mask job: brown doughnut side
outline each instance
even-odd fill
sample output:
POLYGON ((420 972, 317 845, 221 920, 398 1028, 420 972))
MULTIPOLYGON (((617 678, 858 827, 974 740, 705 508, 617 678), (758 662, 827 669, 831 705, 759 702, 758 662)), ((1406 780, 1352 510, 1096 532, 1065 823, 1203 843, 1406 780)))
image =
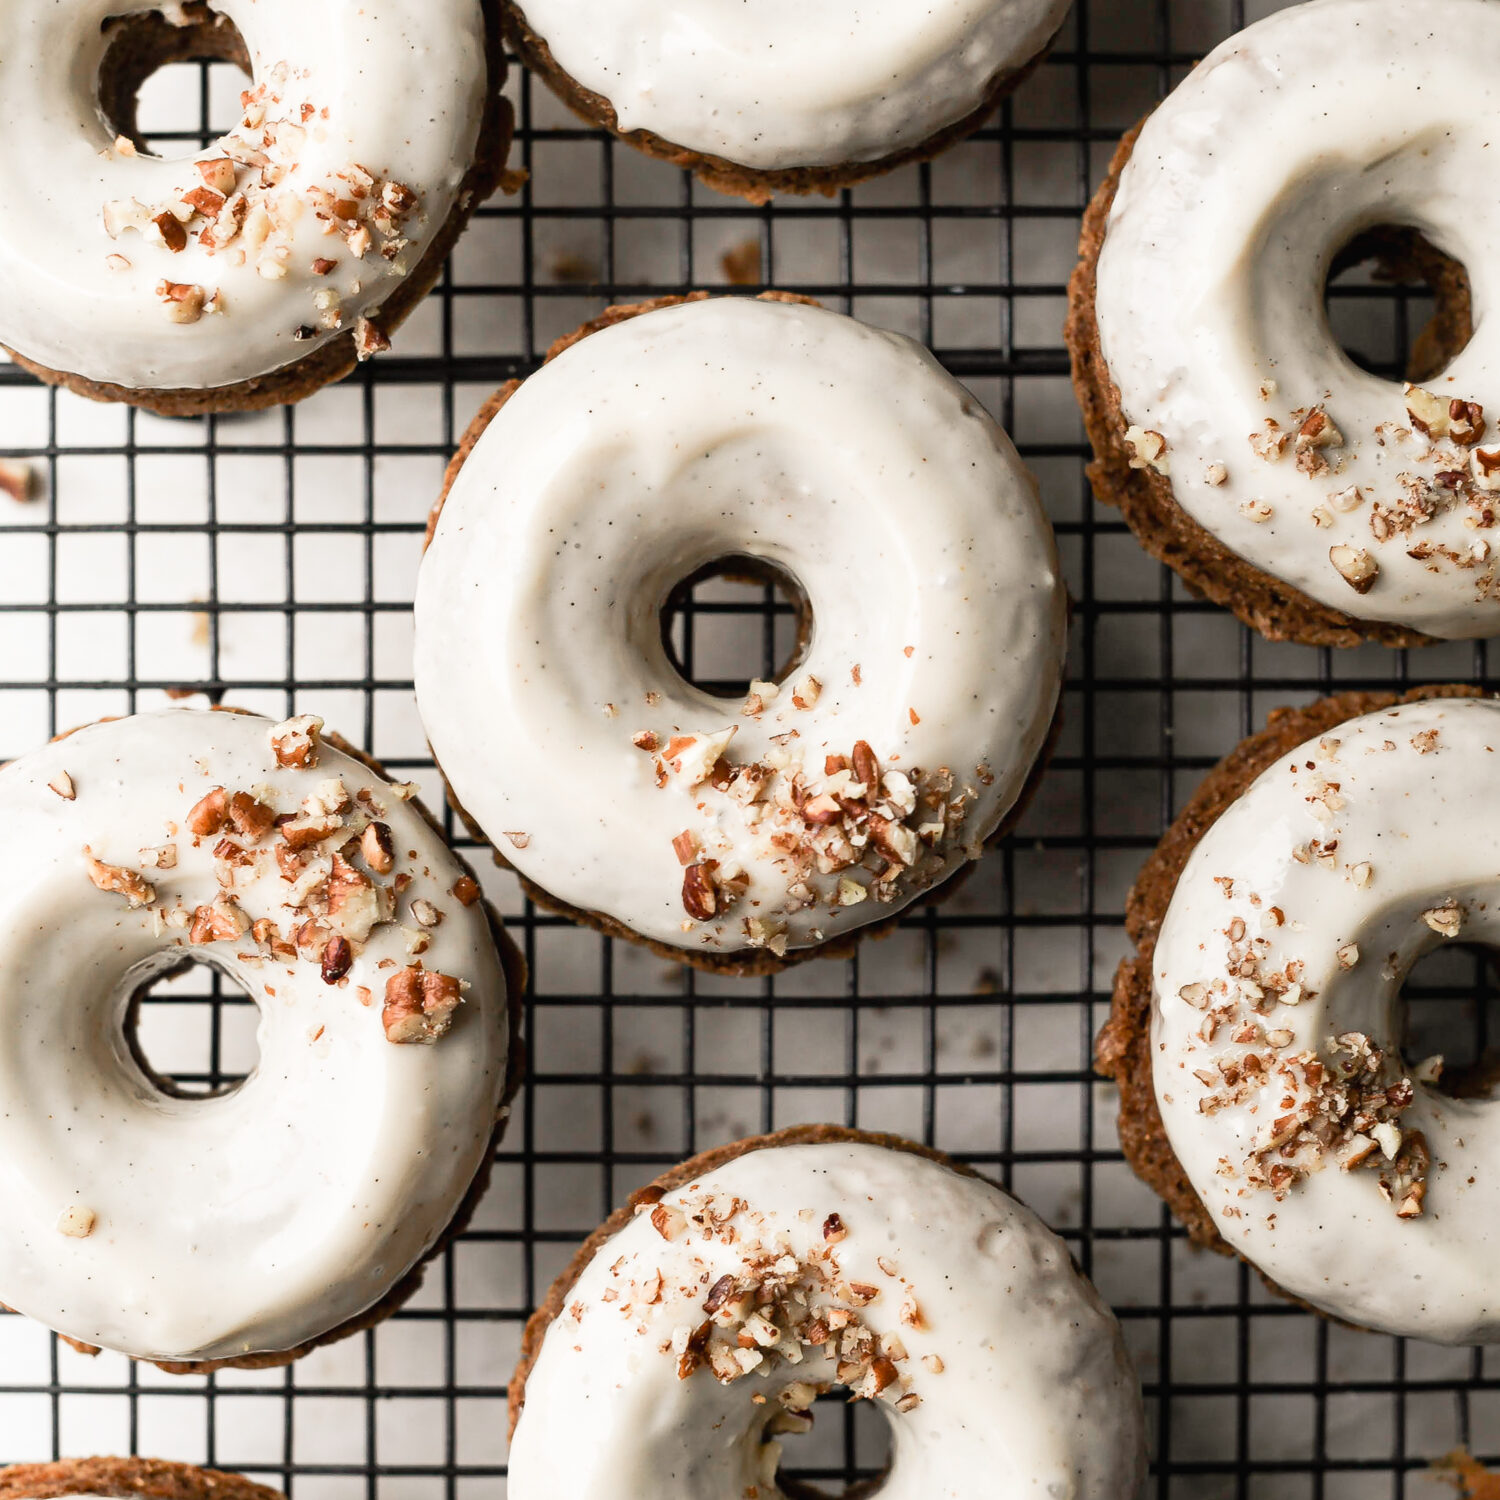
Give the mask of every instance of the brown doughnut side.
POLYGON ((20 1464, 0 1468, 0 1500, 53 1500, 57 1497, 88 1494, 116 1497, 120 1500, 251 1500, 283 1500, 281 1492, 253 1482, 236 1473, 153 1459, 110 1457, 101 1457, 20 1464))

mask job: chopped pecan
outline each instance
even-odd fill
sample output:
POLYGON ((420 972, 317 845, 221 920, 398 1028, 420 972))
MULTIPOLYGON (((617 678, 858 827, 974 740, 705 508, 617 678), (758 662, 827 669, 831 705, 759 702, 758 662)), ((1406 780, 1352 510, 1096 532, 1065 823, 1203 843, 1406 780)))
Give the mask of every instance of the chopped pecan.
POLYGON ((336 813, 309 813, 303 812, 281 826, 281 836, 286 846, 293 851, 299 851, 312 846, 339 833, 344 825, 342 817, 336 813))
POLYGON ((879 763, 871 746, 865 740, 859 740, 854 747, 852 757, 852 769, 855 779, 866 787, 867 792, 873 793, 878 787, 880 782, 879 763))
POLYGON ((327 920, 338 933, 356 942, 364 942, 374 927, 390 915, 391 896, 385 888, 378 886, 336 852, 332 858, 332 870, 326 886, 327 920))
POLYGON ((353 952, 349 941, 344 937, 336 935, 330 938, 324 950, 321 965, 321 976, 324 982, 331 985, 336 983, 348 973, 353 961, 353 952))
POLYGON ((222 894, 210 905, 202 905, 195 909, 189 935, 189 942, 196 945, 237 938, 250 930, 251 924, 249 917, 230 895, 222 894))
POLYGON ((367 865, 376 874, 389 874, 393 868, 395 860, 394 845, 390 828, 384 822, 372 822, 361 835, 360 849, 367 865))
POLYGON ((711 871, 705 864, 700 863, 689 866, 684 873, 682 892, 683 907, 694 921, 707 921, 712 919, 717 909, 717 897, 711 871))
POLYGON ((155 900, 156 890, 136 872, 123 867, 109 865, 95 858, 86 845, 83 850, 89 878, 94 886, 100 890, 125 896, 131 907, 136 908, 148 905, 155 900))
POLYGON ((1379 564, 1369 552, 1341 544, 1330 548, 1329 557, 1332 564, 1349 585, 1359 594, 1368 594, 1373 587, 1379 572, 1379 564))
POLYGON ((478 884, 471 876, 463 875, 454 884, 452 888, 452 894, 463 906, 467 907, 471 906, 479 899, 481 892, 478 884))
POLYGON ((460 981, 452 976, 424 970, 419 964, 409 966, 392 975, 387 982, 382 1020, 388 1040, 396 1044, 429 1044, 435 1042, 450 1029, 454 1014, 462 999, 460 981))
POLYGON ((269 737, 278 767, 296 769, 310 769, 317 765, 324 720, 312 715, 302 715, 285 721, 271 729, 269 737))
POLYGON ((228 810, 228 795, 223 787, 216 787, 199 800, 188 813, 186 821, 189 831, 198 837, 207 837, 219 832, 224 825, 228 810))
POLYGON ((237 791, 228 799, 228 819, 239 834, 255 843, 268 832, 275 822, 276 814, 274 809, 243 791, 237 791))

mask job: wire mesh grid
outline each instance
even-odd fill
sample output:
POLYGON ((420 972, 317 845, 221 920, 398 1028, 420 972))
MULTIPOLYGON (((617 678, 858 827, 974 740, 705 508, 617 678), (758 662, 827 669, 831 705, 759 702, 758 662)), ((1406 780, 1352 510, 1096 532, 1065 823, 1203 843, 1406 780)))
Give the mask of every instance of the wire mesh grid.
MULTIPOLYGON (((898 1130, 953 1152, 1006 1183, 1059 1229, 1120 1315, 1145 1383, 1154 1427, 1152 1493, 1165 1498, 1436 1495, 1428 1463, 1458 1443, 1500 1456, 1500 1373, 1489 1356, 1340 1330, 1274 1298, 1240 1265, 1194 1252, 1117 1152, 1113 1092, 1089 1072, 1090 1048, 1124 944, 1121 906, 1138 863, 1203 770, 1272 707, 1346 686, 1489 678, 1484 645, 1336 654, 1267 644, 1186 595, 1089 496, 1060 332, 1080 213, 1118 138, 1211 44, 1276 6, 1213 0, 1095 0, 1080 6, 1046 66, 979 136, 936 161, 832 198, 747 209, 580 126, 518 70, 511 74, 527 188, 483 210, 393 352, 297 408, 231 419, 163 420, 49 391, 0 363, 0 453, 36 470, 38 497, 0 511, 0 753, 17 754, 68 725, 190 697, 278 713, 315 710, 399 772, 438 790, 410 693, 410 609, 425 513, 464 422, 499 381, 533 370, 549 342, 610 302, 728 283, 791 289, 924 340, 1005 423, 1043 484, 1075 603, 1064 740, 1023 828, 941 910, 917 909, 880 945, 762 982, 711 979, 537 912, 499 871, 485 878, 530 961, 528 1074, 483 1207, 410 1303, 382 1326, 279 1370, 174 1378, 108 1354, 86 1357, 19 1316, 0 1316, 0 1459, 131 1451, 242 1469, 305 1500, 503 1496, 506 1386, 525 1316, 579 1239, 633 1187, 685 1154, 754 1131, 812 1119, 898 1130)), ((255 1009, 202 969, 159 987, 143 1010, 140 1045, 158 1070, 204 1092, 242 1075, 255 1060, 255 1009)), ((709 580, 690 590, 671 626, 685 673, 721 685, 773 670, 788 645, 792 614, 772 588, 709 580)), ((221 65, 164 70, 143 95, 142 123, 161 151, 190 149, 228 118, 241 81, 221 65)), ((868 1409, 829 1408, 787 1466, 830 1492, 881 1467, 884 1433, 868 1409)), ((1355 283, 1332 295, 1334 322, 1369 363, 1395 371, 1421 307, 1407 291, 1355 283)), ((1477 961, 1427 977, 1450 1044, 1482 1051, 1491 1004, 1477 961)))

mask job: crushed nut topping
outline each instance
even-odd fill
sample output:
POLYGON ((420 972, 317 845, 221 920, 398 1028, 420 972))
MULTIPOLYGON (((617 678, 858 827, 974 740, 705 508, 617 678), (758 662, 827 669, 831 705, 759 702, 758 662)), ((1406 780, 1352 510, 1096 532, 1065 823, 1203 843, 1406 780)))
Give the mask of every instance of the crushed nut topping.
POLYGON ((270 731, 270 741, 278 767, 310 770, 317 765, 324 720, 312 715, 303 715, 285 721, 270 731))
MULTIPOLYGON (((246 790, 216 785, 194 802, 180 824, 193 847, 209 854, 218 893, 189 910, 181 898, 158 905, 158 890, 137 872, 102 862, 84 847, 88 877, 97 888, 125 896, 132 907, 148 907, 157 936, 176 928, 178 945, 203 946, 249 938, 255 950, 238 954, 247 963, 315 964, 325 984, 343 987, 377 929, 394 927, 400 900, 409 896, 409 914, 418 927, 397 927, 396 946, 414 957, 432 945, 431 933, 444 919, 444 910, 428 896, 411 892, 415 874, 401 868, 400 850, 388 822, 386 801, 407 801, 417 790, 408 782, 352 792, 340 776, 317 776, 322 720, 307 715, 274 727, 268 737, 277 766, 307 779, 300 805, 285 808, 286 793, 264 784, 246 790), (252 917, 245 892, 256 886, 252 907, 266 911, 264 886, 271 887, 271 912, 252 917)), ((435 1041, 448 1031, 466 984, 415 962, 386 978, 383 1023, 389 1041, 402 1043, 435 1041)), ((165 872, 179 867, 177 843, 139 850, 141 867, 165 872)), ((462 874, 451 886, 452 897, 466 908, 481 899, 475 879, 462 874)), ((369 984, 350 987, 362 1007, 374 1001, 369 984)), ((395 968, 396 960, 383 957, 380 969, 395 968)), ((416 849, 405 856, 418 862, 416 849)))
POLYGON ((131 908, 147 907, 155 901, 155 888, 136 872, 123 867, 110 865, 94 858, 88 846, 84 846, 83 850, 88 876, 93 885, 100 890, 125 896, 131 908))
POLYGON ((37 470, 31 464, 7 459, 0 459, 0 492, 17 502, 24 503, 34 498, 38 487, 37 470))
MULTIPOLYGON (((782 874, 786 898, 774 905, 757 900, 758 913, 740 919, 746 943, 783 955, 789 943, 786 917, 822 906, 834 911, 871 899, 888 904, 909 891, 927 887, 948 869, 952 851, 963 843, 974 787, 957 788, 951 770, 883 769, 871 745, 861 739, 848 754, 826 755, 819 775, 809 769, 796 732, 774 738, 766 760, 736 763, 728 755, 737 725, 715 733, 673 734, 658 753, 648 747, 661 741, 636 735, 632 742, 653 756, 658 788, 679 785, 696 794, 701 805, 718 796, 737 806, 748 830, 751 854, 782 874)), ((685 867, 681 902, 691 924, 723 917, 745 897, 752 881, 728 835, 710 818, 707 827, 680 832, 673 840, 674 855, 685 867)), ((993 774, 981 766, 975 775, 984 785, 994 782, 993 774)))
POLYGON ((47 783, 49 789, 64 801, 76 801, 77 794, 75 785, 71 776, 67 771, 61 770, 47 783))
MULTIPOLYGON (((835 1386, 847 1388, 853 1400, 883 1400, 904 1414, 920 1405, 905 1341, 894 1332, 879 1335, 866 1320, 863 1309, 885 1302, 883 1288, 851 1279, 841 1266, 841 1247, 853 1234, 837 1213, 826 1217, 822 1239, 803 1253, 793 1252, 791 1238, 743 1199, 693 1186, 669 1204, 659 1188, 646 1189, 632 1201, 636 1215, 647 1217, 662 1242, 678 1246, 673 1262, 654 1265, 649 1251, 617 1260, 597 1305, 641 1324, 648 1307, 669 1335, 658 1339, 658 1354, 675 1361, 678 1379, 686 1382, 705 1370, 723 1385, 793 1366, 800 1375, 779 1393, 780 1407, 767 1432, 808 1431, 814 1401, 835 1386), (714 1246, 712 1257, 691 1253, 696 1245, 714 1246), (733 1270, 723 1270, 725 1248, 733 1251, 733 1270)), ((906 1329, 926 1328, 915 1289, 888 1260, 881 1273, 894 1281, 895 1316, 906 1329)), ((944 1368, 939 1356, 927 1355, 922 1366, 934 1374, 944 1368)), ((567 1314, 581 1322, 586 1307, 575 1301, 567 1314)))
POLYGON ((1130 426, 1126 432, 1124 440, 1130 452, 1129 467, 1134 470, 1152 470, 1164 476, 1170 476, 1171 469, 1166 440, 1161 433, 1144 429, 1139 426, 1130 426))
POLYGON ((445 1035, 452 1025, 454 1014, 462 1001, 463 982, 451 976, 424 970, 419 963, 394 973, 387 981, 382 1019, 388 1041, 399 1044, 430 1044, 445 1035))
POLYGON ((1329 558, 1334 567, 1356 593, 1363 595, 1371 592, 1379 573, 1379 564, 1369 552, 1338 543, 1329 549, 1329 558))
MULTIPOLYGON (((379 176, 354 162, 319 183, 303 183, 298 173, 309 138, 322 140, 329 133, 330 110, 306 99, 306 74, 281 61, 270 69, 265 81, 240 95, 241 118, 210 154, 183 166, 185 182, 164 201, 146 205, 133 198, 106 202, 102 215, 105 234, 114 242, 131 232, 176 256, 193 247, 234 267, 251 265, 264 280, 284 280, 291 271, 296 226, 311 215, 326 239, 340 241, 339 250, 364 268, 406 275, 412 225, 422 214, 420 196, 404 183, 379 176)), ((224 309, 220 294, 196 285, 162 281, 157 288, 170 319, 185 324, 224 309)), ((344 328, 345 314, 338 292, 327 286, 313 292, 307 323, 295 330, 304 337, 344 328)), ((360 359, 389 346, 389 340, 365 317, 356 326, 360 359)), ((313 277, 326 277, 340 262, 332 253, 311 257, 308 268, 313 277)), ((110 264, 129 260, 111 252, 110 264)))
POLYGON ((97 1216, 93 1210, 81 1204, 73 1203, 63 1210, 56 1223, 57 1230, 65 1236, 73 1238, 86 1238, 93 1234, 97 1221, 97 1216))

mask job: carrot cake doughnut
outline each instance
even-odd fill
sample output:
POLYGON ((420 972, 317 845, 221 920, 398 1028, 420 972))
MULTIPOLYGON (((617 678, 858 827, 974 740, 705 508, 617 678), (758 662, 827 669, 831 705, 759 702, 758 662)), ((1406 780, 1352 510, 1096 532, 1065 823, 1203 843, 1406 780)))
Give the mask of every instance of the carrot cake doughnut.
POLYGON ((516 1500, 651 1498, 659 1500, 736 1500, 755 1495, 778 1496, 779 1436, 810 1429, 815 1399, 831 1390, 879 1404, 892 1424, 893 1452, 881 1496, 997 1500, 1066 1495, 1075 1500, 1131 1500, 1145 1475, 1142 1398, 1117 1323, 1059 1241, 1026 1207, 969 1170, 919 1145, 831 1126, 803 1126, 694 1157, 637 1194, 584 1244, 528 1326, 511 1392, 510 1495, 516 1500))
POLYGON ((1484 159, 1500 49, 1500 10, 1483 0, 1317 0, 1280 11, 1222 44, 1125 143, 1087 216, 1068 329, 1075 378, 1097 460, 1091 473, 1098 498, 1119 506, 1141 543, 1204 595, 1271 638, 1346 646, 1372 639, 1398 645, 1500 634, 1500 552, 1494 547, 1500 460, 1492 419, 1500 404, 1492 328, 1474 320, 1469 277, 1479 291, 1491 248, 1473 164, 1484 159), (1332 333, 1323 300, 1331 270, 1370 251, 1389 262, 1421 244, 1442 308, 1413 384, 1386 380, 1355 366, 1332 333))
POLYGON ((578 5, 572 0, 503 0, 509 38, 523 59, 575 112, 649 154, 690 169, 714 189, 763 203, 775 192, 831 192, 904 164, 929 158, 977 129, 1038 63, 1062 25, 1071 0, 950 0, 916 6, 905 0, 825 0, 814 7, 785 0, 730 7, 713 0, 628 0, 608 6, 578 5))
POLYGON ((456 462, 421 571, 416 600, 415 681, 427 735, 456 800, 541 900, 601 927, 711 968, 765 972, 893 917, 975 858, 1017 808, 1042 755, 1059 697, 1067 609, 1053 539, 1032 481, 999 425, 916 343, 798 301, 724 298, 615 310, 483 411, 456 462), (665 653, 660 615, 675 586, 723 558, 781 568, 807 602, 804 656, 785 678, 727 700, 687 684, 665 653))
POLYGON ((1465 688, 1430 688, 1407 696, 1349 694, 1283 713, 1219 764, 1148 863, 1131 897, 1128 928, 1140 951, 1120 967, 1111 1019, 1099 1040, 1099 1066, 1121 1083, 1121 1141, 1136 1171, 1165 1197, 1199 1242, 1240 1254, 1281 1291, 1351 1325, 1461 1345, 1500 1341, 1500 1300, 1489 1227, 1500 1208, 1495 1107, 1487 1100, 1439 1090, 1443 1059, 1405 1056, 1400 1028, 1402 982, 1422 955, 1454 940, 1493 945, 1500 930, 1500 840, 1491 811, 1500 792, 1500 703, 1465 688))
POLYGON ((434 281, 473 208, 499 184, 509 144, 511 113, 499 95, 504 66, 494 0, 218 0, 210 6, 190 0, 16 0, 0 8, 0 135, 12 144, 0 162, 0 341, 32 372, 94 398, 125 401, 169 415, 247 409, 300 399, 389 345, 390 335, 434 281), (220 58, 240 63, 250 75, 240 117, 226 135, 195 154, 171 161, 148 154, 135 128, 135 94, 157 65, 185 58, 220 58))
POLYGON ((253 1482, 238 1474, 152 1459, 109 1457, 11 1465, 0 1469, 0 1500, 58 1500, 71 1495, 84 1500, 284 1500, 278 1491, 253 1482))
POLYGON ((485 1178, 508 1081, 513 999, 498 932, 476 883, 402 785, 321 737, 321 721, 308 715, 279 724, 248 714, 176 710, 102 722, 73 733, 0 769, 0 820, 12 858, 0 871, 0 1195, 0 1301, 78 1342, 196 1372, 220 1363, 275 1364, 378 1319, 415 1288, 419 1264, 447 1239, 485 1178), (134 1042, 134 1006, 156 978, 192 962, 211 965, 259 1004, 259 1063, 239 1088, 207 1098, 183 1096, 155 1074, 134 1042))

